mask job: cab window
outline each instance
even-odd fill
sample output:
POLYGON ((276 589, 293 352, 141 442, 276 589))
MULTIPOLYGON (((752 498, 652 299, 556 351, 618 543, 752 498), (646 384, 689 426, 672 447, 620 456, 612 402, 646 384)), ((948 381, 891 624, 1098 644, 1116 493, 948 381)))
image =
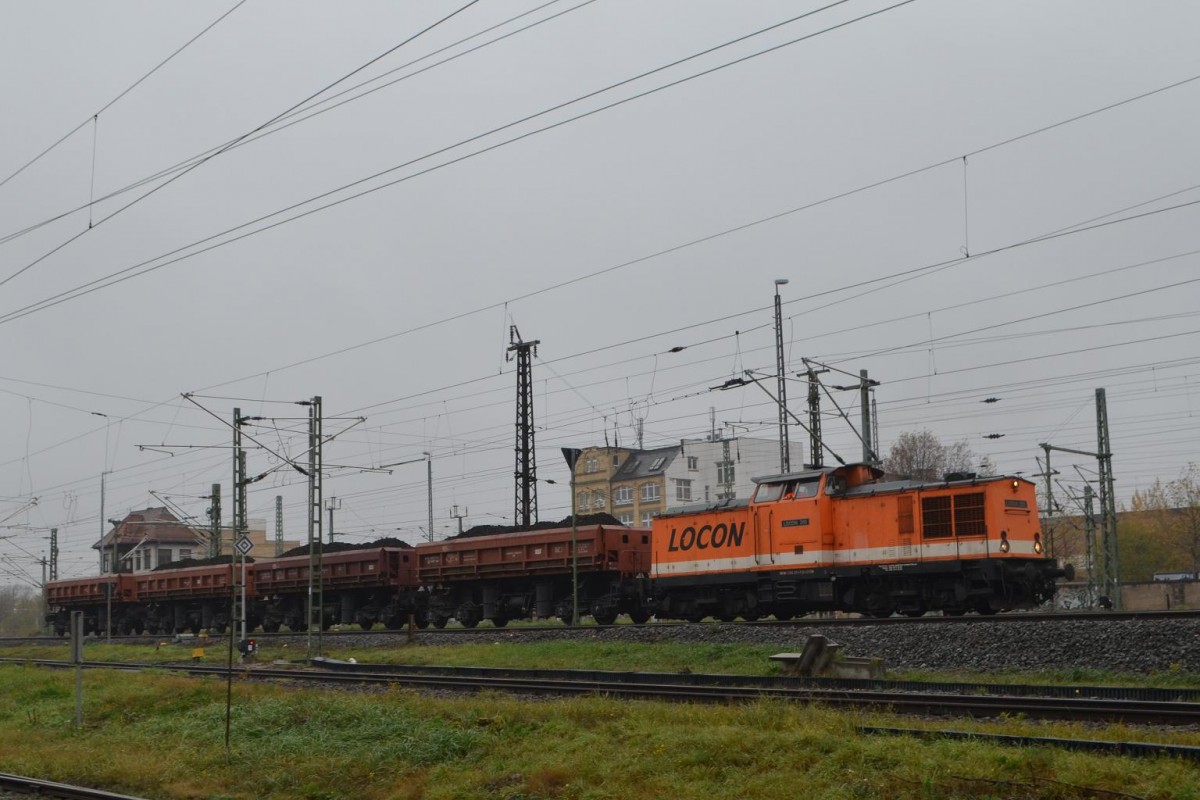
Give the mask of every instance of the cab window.
POLYGON ((779 500, 783 493, 784 483, 773 483, 771 484, 760 484, 757 489, 755 496, 755 502, 771 502, 779 500))

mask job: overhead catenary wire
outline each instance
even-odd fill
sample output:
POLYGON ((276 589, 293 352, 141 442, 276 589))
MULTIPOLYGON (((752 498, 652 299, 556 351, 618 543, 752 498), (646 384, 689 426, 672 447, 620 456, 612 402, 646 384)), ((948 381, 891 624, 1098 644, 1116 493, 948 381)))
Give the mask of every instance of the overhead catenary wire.
POLYGON ((202 158, 128 203, 111 212, 75 235, 68 238, 45 253, 6 277, 0 280, 0 288, 79 239, 97 227, 120 215, 200 167, 231 149, 235 143, 239 142, 271 125, 284 115, 302 107, 338 84, 358 73, 479 2, 481 0, 469 0, 466 4, 359 66, 236 139, 231 143, 202 158))
POLYGON ((1 188, 59 146, 89 123, 97 124, 99 115, 105 112, 205 34, 244 4, 247 0, 239 0, 236 4, 191 38, 108 102, 69 131, 6 177, 0 181, 1 188))

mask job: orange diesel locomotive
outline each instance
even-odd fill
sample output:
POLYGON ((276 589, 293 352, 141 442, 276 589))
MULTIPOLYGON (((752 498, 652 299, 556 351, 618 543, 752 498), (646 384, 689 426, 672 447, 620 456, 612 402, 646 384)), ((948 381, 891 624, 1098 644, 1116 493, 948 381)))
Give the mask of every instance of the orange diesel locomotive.
POLYGON ((914 617, 936 609, 955 616, 971 610, 984 614, 1039 605, 1054 596, 1056 577, 1074 575, 1070 564, 1064 569, 1044 553, 1033 483, 1020 478, 949 475, 941 482, 878 482, 883 472, 861 463, 757 479, 754 498, 681 507, 653 520, 653 606, 658 616, 697 620, 705 617, 754 619, 771 614, 782 620, 813 611, 848 611, 883 617, 897 612, 914 617))

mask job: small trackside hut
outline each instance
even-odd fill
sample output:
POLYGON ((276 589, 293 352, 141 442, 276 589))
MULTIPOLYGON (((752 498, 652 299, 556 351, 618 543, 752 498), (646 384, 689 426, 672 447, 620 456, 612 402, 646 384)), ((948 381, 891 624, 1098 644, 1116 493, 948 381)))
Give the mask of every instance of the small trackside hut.
MULTIPOLYGON (((559 528, 460 538, 418 545, 420 583, 429 590, 429 619, 439 629, 452 617, 470 629, 485 619, 500 627, 515 619, 558 617, 569 623, 572 618, 572 528, 559 528)), ((600 624, 612 624, 620 613, 628 613, 637 624, 648 620, 640 589, 650 569, 650 530, 613 525, 583 525, 574 534, 577 541, 580 615, 590 615, 600 624)))
POLYGON ((883 617, 897 612, 914 617, 932 610, 954 615, 972 611, 985 614, 1036 606, 1054 596, 1056 577, 1071 577, 1072 567, 1062 568, 1044 552, 1033 483, 1021 478, 950 475, 938 482, 879 481, 882 471, 862 463, 755 479, 757 486, 753 499, 681 507, 654 520, 653 609, 658 616, 697 620, 705 617, 757 619, 770 613, 781 619, 815 611, 845 611, 883 617))

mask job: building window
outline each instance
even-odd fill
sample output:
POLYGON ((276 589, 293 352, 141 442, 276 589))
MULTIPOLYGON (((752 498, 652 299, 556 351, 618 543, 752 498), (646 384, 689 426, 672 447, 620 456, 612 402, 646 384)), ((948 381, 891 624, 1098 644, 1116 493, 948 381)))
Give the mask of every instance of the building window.
POLYGON ((186 560, 192 558, 192 550, 187 548, 181 548, 179 552, 179 560, 186 560))
POLYGON ((692 481, 689 479, 678 479, 676 482, 676 500, 689 501, 692 499, 692 481))
POLYGON ((652 463, 649 468, 650 471, 655 471, 661 469, 666 459, 665 457, 657 457, 652 463))
POLYGON ((585 473, 594 473, 598 471, 598 459, 594 457, 588 457, 585 461, 585 473))
POLYGON ((585 490, 577 493, 576 504, 576 509, 586 509, 588 506, 588 494, 585 490))
POLYGON ((619 519, 622 524, 628 526, 632 526, 634 518, 632 512, 625 512, 620 515, 619 519))
POLYGON ((731 461, 717 462, 717 479, 720 484, 733 484, 735 481, 735 464, 731 461))
POLYGON ((652 512, 643 512, 641 516, 641 527, 651 527, 652 523, 652 519, 653 515, 652 512))
POLYGON ((694 472, 699 470, 699 461, 698 457, 694 456, 687 456, 687 468, 689 472, 694 472))
POLYGON ((641 495, 642 502, 658 502, 660 498, 660 486, 656 483, 650 483, 642 486, 641 495))
POLYGON ((612 466, 615 468, 620 466, 620 455, 615 453, 612 457, 612 466))
MULTIPOLYGON (((633 501, 633 491, 632 487, 626 486, 622 486, 617 489, 615 493, 614 505, 620 506, 623 505, 632 505, 633 501)), ((632 514, 630 518, 632 523, 632 514)))
POLYGON ((104 553, 102 556, 102 560, 101 569, 102 573, 106 573, 110 571, 110 560, 109 553, 104 553))
POLYGON ((606 507, 606 497, 604 493, 598 491, 593 493, 592 500, 592 507, 595 509, 602 509, 606 507))

